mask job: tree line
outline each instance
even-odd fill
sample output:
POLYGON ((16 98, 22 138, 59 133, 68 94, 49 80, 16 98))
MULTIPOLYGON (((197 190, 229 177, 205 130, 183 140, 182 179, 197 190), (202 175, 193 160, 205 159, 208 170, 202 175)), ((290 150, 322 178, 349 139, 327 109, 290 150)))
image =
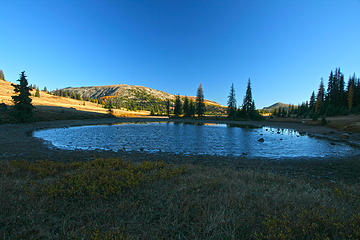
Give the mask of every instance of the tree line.
POLYGON ((237 102, 235 92, 234 84, 231 85, 230 92, 228 97, 227 106, 227 114, 228 118, 235 120, 240 119, 249 119, 258 120, 262 119, 262 117, 256 109, 255 105, 255 101, 253 100, 252 95, 251 83, 250 78, 248 80, 246 92, 241 106, 237 107, 237 102))
POLYGON ((331 71, 328 79, 327 88, 325 88, 324 80, 321 79, 317 92, 313 91, 308 102, 306 101, 296 107, 286 109, 286 115, 284 110, 277 109, 273 114, 276 116, 287 116, 294 114, 298 117, 309 117, 315 120, 321 117, 340 115, 344 115, 352 113, 360 113, 360 78, 356 77, 355 73, 349 78, 346 84, 344 76, 339 67, 334 70, 336 71, 331 71))
MULTIPOLYGON (((184 117, 195 117, 196 114, 199 117, 203 117, 205 114, 206 110, 206 106, 204 100, 204 95, 203 91, 202 84, 200 84, 197 90, 197 93, 195 102, 194 102, 191 97, 190 100, 186 95, 182 103, 180 96, 178 95, 176 96, 175 101, 174 108, 173 112, 176 117, 178 117, 182 115, 184 117)), ((170 116, 170 106, 168 105, 167 111, 167 115, 170 116)))

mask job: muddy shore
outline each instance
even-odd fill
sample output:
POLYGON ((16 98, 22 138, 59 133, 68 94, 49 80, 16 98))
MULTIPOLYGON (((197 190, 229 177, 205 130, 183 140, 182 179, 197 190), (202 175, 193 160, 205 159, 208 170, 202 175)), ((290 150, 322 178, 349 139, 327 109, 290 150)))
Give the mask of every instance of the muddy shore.
POLYGON ((356 146, 360 146, 360 135, 355 133, 349 133, 321 126, 311 126, 300 123, 288 122, 256 121, 233 121, 229 120, 225 121, 186 119, 146 118, 112 118, 108 119, 72 120, 56 121, 40 122, 24 124, 4 124, 0 125, 0 159, 15 159, 19 158, 33 160, 43 159, 68 161, 71 160, 86 160, 90 158, 106 156, 122 156, 128 158, 133 158, 130 156, 136 156, 137 159, 148 158, 167 159, 170 157, 176 159, 192 158, 201 159, 218 158, 228 159, 239 159, 243 160, 247 157, 238 157, 186 156, 179 156, 175 154, 168 154, 164 153, 156 154, 151 154, 136 152, 129 153, 125 152, 93 151, 66 151, 49 147, 46 143, 39 139, 32 137, 32 132, 37 130, 51 128, 59 128, 86 125, 113 124, 127 122, 160 122, 164 121, 181 122, 206 123, 216 123, 235 124, 240 126, 253 127, 259 127, 266 126, 276 128, 286 128, 295 130, 301 133, 305 133, 311 136, 327 139, 334 142, 344 142, 356 146))
MULTIPOLYGON (((151 122, 168 121, 168 119, 160 118, 112 118, 108 119, 74 120, 40 122, 25 124, 6 124, 0 125, 0 160, 4 161, 17 159, 21 159, 33 161, 40 160, 69 161, 87 161, 95 158, 110 157, 122 157, 127 160, 135 161, 150 160, 160 160, 173 163, 179 163, 202 164, 214 166, 229 166, 240 169, 247 168, 253 168, 259 170, 279 172, 284 174, 298 177, 304 175, 316 178, 324 178, 333 181, 336 175, 355 180, 360 178, 359 174, 354 172, 354 164, 359 164, 359 156, 344 158, 311 159, 305 158, 273 160, 262 158, 251 158, 244 156, 237 157, 233 156, 189 155, 184 155, 165 153, 125 152, 99 151, 81 151, 83 150, 70 151, 58 149, 51 147, 40 139, 32 137, 32 132, 37 130, 51 128, 57 128, 86 125, 113 124, 127 122, 151 122)), ((266 126, 276 128, 286 128, 295 130, 312 136, 324 138, 334 142, 346 142, 346 143, 359 146, 360 142, 360 134, 349 133, 321 126, 311 126, 300 123, 287 122, 255 121, 230 121, 198 120, 170 119, 170 121, 177 122, 215 123, 238 124, 236 125, 259 127, 266 126)))

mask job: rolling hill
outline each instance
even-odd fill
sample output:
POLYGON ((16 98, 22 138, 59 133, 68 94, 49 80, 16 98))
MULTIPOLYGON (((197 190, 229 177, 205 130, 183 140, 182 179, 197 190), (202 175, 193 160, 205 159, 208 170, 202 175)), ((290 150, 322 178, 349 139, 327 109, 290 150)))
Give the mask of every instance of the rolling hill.
MULTIPOLYGON (((80 95, 82 99, 97 100, 102 103, 106 103, 110 100, 112 106, 114 106, 119 109, 142 110, 153 111, 160 114, 166 112, 166 103, 168 99, 173 107, 176 95, 153 89, 147 87, 121 84, 119 85, 98 86, 80 87, 70 87, 54 91, 53 92, 54 94, 67 96, 70 95, 75 96, 80 95)), ((207 100, 205 98, 205 103, 207 107, 207 114, 213 114, 220 115, 226 113, 226 107, 223 106, 213 101, 207 100)), ((196 97, 190 95, 188 98, 195 101, 196 97)), ((186 96, 180 96, 183 101, 186 96)))
MULTIPOLYGON (((149 96, 162 101, 171 100, 175 100, 176 95, 157 90, 146 87, 131 85, 121 84, 119 85, 98 86, 80 87, 69 87, 60 90, 67 91, 71 92, 78 93, 83 97, 81 98, 99 99, 103 97, 115 97, 131 99, 136 99, 142 96, 138 95, 149 96)), ((214 105, 221 106, 221 105, 213 101, 205 99, 205 103, 209 105, 214 105)), ((187 96, 195 101, 196 97, 193 96, 187 96)))
POLYGON ((291 105, 290 104, 286 104, 279 102, 276 103, 270 106, 266 107, 265 107, 261 110, 271 111, 275 109, 282 108, 286 108, 284 109, 290 108, 291 105))
MULTIPOLYGON (((108 110, 101 105, 87 101, 83 101, 64 97, 56 96, 40 90, 40 97, 34 97, 35 93, 35 89, 31 93, 32 103, 35 107, 34 112, 34 117, 38 120, 50 120, 73 119, 78 119, 102 117, 106 117, 108 114, 108 110)), ((11 82, 0 80, 0 104, 5 104, 12 107, 13 103, 11 96, 15 95, 14 94, 14 89, 11 85, 11 82)), ((117 116, 142 116, 149 115, 149 111, 126 111, 118 109, 114 109, 113 114, 117 116)), ((6 113, 0 111, 0 122, 8 122, 8 117, 6 113)))

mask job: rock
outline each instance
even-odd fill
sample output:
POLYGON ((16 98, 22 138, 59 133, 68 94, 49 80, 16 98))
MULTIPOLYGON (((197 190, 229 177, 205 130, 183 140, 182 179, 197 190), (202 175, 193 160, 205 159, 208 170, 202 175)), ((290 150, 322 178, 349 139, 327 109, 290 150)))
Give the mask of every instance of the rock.
POLYGON ((340 135, 340 138, 345 139, 349 139, 350 135, 348 133, 344 133, 340 135))
POLYGON ((333 145, 337 145, 335 143, 332 142, 329 144, 333 145))
POLYGON ((258 138, 258 142, 264 142, 264 138, 260 138, 259 140, 258 138))
POLYGON ((280 138, 280 142, 281 141, 284 139, 280 138))

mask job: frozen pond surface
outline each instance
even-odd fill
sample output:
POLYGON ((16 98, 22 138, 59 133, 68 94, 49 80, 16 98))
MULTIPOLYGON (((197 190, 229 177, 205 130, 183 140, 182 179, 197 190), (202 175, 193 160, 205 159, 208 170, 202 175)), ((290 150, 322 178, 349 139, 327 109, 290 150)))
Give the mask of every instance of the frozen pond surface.
POLYGON ((315 157, 339 157, 359 154, 360 150, 341 143, 332 143, 326 140, 310 137, 305 135, 301 136, 297 131, 286 129, 279 129, 266 127, 260 128, 248 128, 234 127, 223 124, 211 124, 199 125, 179 123, 157 123, 127 123, 115 125, 106 125, 86 126, 40 130, 33 133, 34 137, 41 138, 58 148, 68 150, 93 150, 100 149, 104 150, 123 151, 167 152, 182 154, 201 154, 220 155, 224 156, 229 155, 238 156, 245 155, 251 157, 282 158, 315 157), (264 142, 259 142, 260 137, 264 139, 264 142))

